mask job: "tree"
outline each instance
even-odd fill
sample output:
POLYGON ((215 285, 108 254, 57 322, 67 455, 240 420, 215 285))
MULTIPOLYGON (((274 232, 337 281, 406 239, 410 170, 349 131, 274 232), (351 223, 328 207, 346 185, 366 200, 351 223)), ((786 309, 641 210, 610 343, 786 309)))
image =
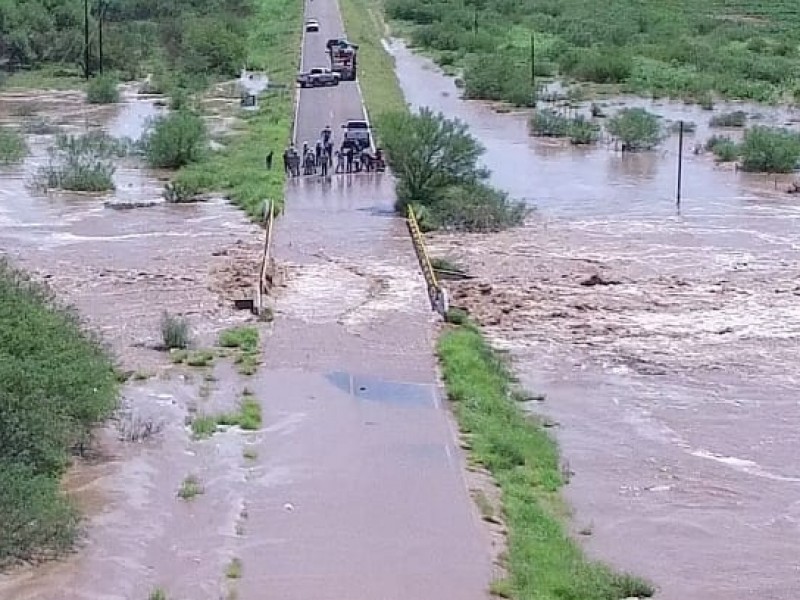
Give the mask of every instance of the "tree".
POLYGON ((746 131, 740 148, 742 159, 742 170, 755 172, 788 173, 795 169, 800 158, 800 136, 786 129, 757 126, 746 131))
POLYGON ((480 144, 469 132, 466 124, 457 119, 448 119, 441 113, 436 114, 428 108, 422 108, 418 114, 400 112, 383 115, 378 121, 378 130, 390 160, 392 168, 399 180, 398 191, 398 210, 402 210, 409 203, 429 204, 434 202, 444 188, 451 185, 471 183, 487 178, 488 173, 477 166, 478 161, 484 150, 480 144))
POLYGON ((607 126, 609 133, 623 143, 623 148, 630 151, 649 150, 657 146, 663 138, 662 129, 658 117, 642 108, 624 108, 608 121, 607 126))
POLYGON ((206 127, 202 118, 190 112, 182 110, 157 119, 143 140, 146 158, 150 166, 161 168, 177 168, 199 160, 205 148, 206 136, 206 127))

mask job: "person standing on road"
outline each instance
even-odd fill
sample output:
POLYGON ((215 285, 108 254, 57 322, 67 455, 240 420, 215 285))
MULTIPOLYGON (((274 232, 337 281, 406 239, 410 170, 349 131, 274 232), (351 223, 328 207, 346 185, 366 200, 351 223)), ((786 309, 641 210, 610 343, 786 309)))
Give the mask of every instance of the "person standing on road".
POLYGON ((325 143, 324 152, 329 162, 329 168, 333 163, 333 143, 329 140, 325 143))
POLYGON ((283 153, 283 160, 284 170, 285 174, 289 174, 291 170, 290 159, 290 148, 286 147, 283 153))
POLYGON ((323 151, 323 154, 321 158, 320 169, 321 167, 321 175, 326 178, 328 175, 330 157, 328 155, 326 151, 323 151))
POLYGON ((322 141, 318 139, 315 146, 315 152, 316 166, 320 166, 322 158, 323 149, 323 145, 322 141))
POLYGON ((353 167, 353 147, 349 146, 345 149, 346 155, 346 172, 351 174, 353 167))
POLYGON ((326 125, 326 127, 322 130, 321 135, 322 141, 323 139, 323 144, 327 146, 330 141, 331 141, 332 131, 330 125, 326 125))
POLYGON ((339 174, 343 172, 344 168, 344 157, 340 149, 335 151, 336 162, 335 173, 339 174))

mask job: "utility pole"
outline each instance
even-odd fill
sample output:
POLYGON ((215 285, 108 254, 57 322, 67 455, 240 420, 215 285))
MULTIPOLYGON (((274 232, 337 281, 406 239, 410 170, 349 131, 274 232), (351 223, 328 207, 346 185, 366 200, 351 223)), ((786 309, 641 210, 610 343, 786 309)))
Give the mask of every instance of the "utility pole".
POLYGON ((683 139, 684 129, 684 123, 682 119, 679 123, 679 137, 678 160, 677 183, 676 206, 678 210, 680 210, 681 202, 682 174, 683 139))
POLYGON ((87 81, 90 76, 89 53, 90 53, 89 46, 89 11, 88 0, 84 0, 84 72, 84 76, 87 81))
POLYGON ((478 25, 478 10, 477 5, 474 10, 474 16, 473 33, 477 35, 478 25))
POLYGON ((105 5, 103 0, 98 0, 98 32, 99 54, 99 71, 102 76, 103 73, 103 24, 105 5))
POLYGON ((534 36, 531 32, 530 39, 530 71, 531 87, 533 88, 535 84, 534 82, 535 78, 534 70, 534 36))

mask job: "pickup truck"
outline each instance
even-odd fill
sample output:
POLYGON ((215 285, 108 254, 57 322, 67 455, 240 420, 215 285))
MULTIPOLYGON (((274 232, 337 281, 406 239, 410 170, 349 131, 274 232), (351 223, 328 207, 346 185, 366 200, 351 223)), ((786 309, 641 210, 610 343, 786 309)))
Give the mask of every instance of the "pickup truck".
POLYGON ((332 72, 330 69, 322 67, 315 67, 304 73, 300 73, 297 78, 297 82, 301 88, 312 87, 336 86, 340 83, 341 76, 337 73, 332 72))
POLYGON ((370 128, 368 122, 361 120, 350 120, 341 126, 345 129, 344 136, 344 144, 354 146, 358 152, 371 146, 370 128))

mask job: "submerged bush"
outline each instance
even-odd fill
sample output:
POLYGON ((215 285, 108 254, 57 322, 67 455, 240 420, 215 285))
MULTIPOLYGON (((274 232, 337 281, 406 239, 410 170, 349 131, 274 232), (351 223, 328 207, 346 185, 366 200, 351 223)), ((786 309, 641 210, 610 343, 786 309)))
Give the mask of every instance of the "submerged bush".
POLYGON ((16 130, 6 127, 0 126, 0 164, 11 164, 21 161, 27 153, 27 147, 24 137, 16 130))
POLYGON ((744 127, 747 120, 747 113, 743 111, 733 111, 735 112, 723 113, 712 117, 709 122, 710 127, 744 127))
POLYGON ((577 145, 586 145, 594 143, 599 140, 601 127, 584 116, 580 115, 569 121, 568 126, 568 136, 572 144, 577 145))
POLYGON ((608 121, 607 127, 610 134, 623 143, 623 149, 631 151, 648 150, 657 146, 662 138, 662 129, 658 117, 642 108, 624 108, 608 121))
POLYGON ((467 185, 456 185, 446 188, 430 207, 431 211, 426 223, 429 228, 438 229, 481 232, 498 231, 522 224, 529 210, 523 203, 510 200, 507 194, 480 182, 467 185))
POLYGON ((202 118, 188 111, 179 111, 166 116, 158 118, 144 137, 143 146, 146 158, 150 166, 160 168, 178 168, 199 160, 203 155, 207 138, 206 126, 202 118))
POLYGON ((120 97, 116 79, 106 75, 96 77, 90 80, 87 89, 87 101, 92 104, 108 104, 118 102, 120 97))
POLYGON ((742 170, 754 172, 788 173, 793 171, 797 166, 800 155, 800 136, 796 133, 786 129, 757 126, 746 131, 740 149, 742 160, 742 170))
POLYGON ((530 121, 530 130, 532 135, 538 137, 566 137, 569 129, 569 120, 566 116, 562 115, 551 109, 542 109, 534 111, 530 121))
POLYGON ((35 184, 43 190, 56 189, 71 191, 100 192, 114 190, 113 176, 115 171, 113 159, 123 157, 133 148, 129 140, 118 140, 102 132, 94 132, 80 136, 62 135, 57 136, 55 147, 49 150, 49 164, 40 167, 34 179, 35 184))

